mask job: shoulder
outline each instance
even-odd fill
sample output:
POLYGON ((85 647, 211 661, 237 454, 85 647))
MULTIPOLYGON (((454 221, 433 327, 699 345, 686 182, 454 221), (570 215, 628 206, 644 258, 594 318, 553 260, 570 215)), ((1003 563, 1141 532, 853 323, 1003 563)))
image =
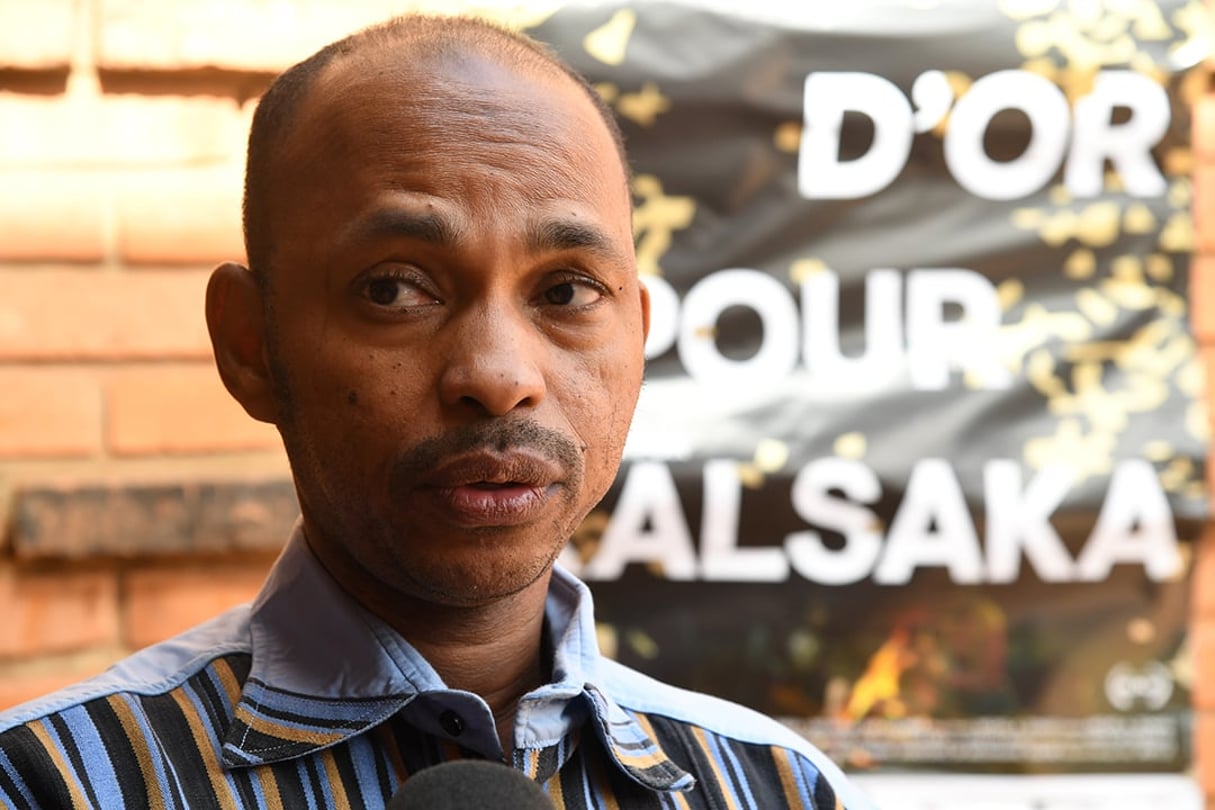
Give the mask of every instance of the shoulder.
POLYGON ((0 712, 0 735, 11 729, 64 712, 95 700, 118 694, 149 696, 167 693, 181 685, 217 660, 251 651, 248 623, 249 606, 243 605, 232 609, 176 637, 148 647, 118 662, 103 673, 48 695, 0 712))
POLYGON ((696 739, 696 731, 733 744, 730 749, 737 755, 749 751, 766 760, 777 750, 793 770, 806 777, 807 792, 823 795, 836 794, 845 810, 872 810, 872 805, 833 762, 809 741, 786 726, 765 715, 733 702, 702 693, 686 690, 661 682, 614 661, 604 659, 601 664, 604 689, 619 706, 628 712, 642 714, 653 720, 661 717, 660 724, 694 731, 690 739, 696 739))

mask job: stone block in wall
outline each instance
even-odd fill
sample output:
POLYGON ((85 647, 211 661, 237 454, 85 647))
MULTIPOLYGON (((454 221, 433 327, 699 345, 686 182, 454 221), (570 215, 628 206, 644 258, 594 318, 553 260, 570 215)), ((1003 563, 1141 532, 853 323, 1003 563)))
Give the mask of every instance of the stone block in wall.
POLYGON ((212 354, 204 316, 205 289, 210 270, 142 271, 107 272, 74 268, 0 271, 0 361, 172 358, 209 358, 212 354))
POLYGON ((1193 173, 1193 192, 1192 213, 1195 236, 1195 250, 1200 253, 1215 253, 1215 163, 1198 163, 1193 173))
POLYGON ((142 557, 159 555, 218 554, 239 551, 272 551, 280 548, 294 525, 299 510, 292 482, 284 480, 148 484, 35 486, 20 487, 14 494, 12 548, 19 559, 78 558, 93 556, 142 557))
POLYGON ((1188 289, 1191 327, 1195 338, 1201 345, 1215 343, 1215 255, 1198 255, 1191 258, 1189 269, 1190 276, 1188 289))
POLYGON ((124 94, 88 95, 34 95, 0 91, 0 167, 17 168, 148 167, 232 163, 243 161, 247 124, 236 98, 206 95, 185 96, 124 94))
POLYGON ((49 70, 69 67, 72 58, 74 19, 77 4, 76 0, 0 0, 0 68, 14 68, 26 70, 49 70))
POLYGON ((95 173, 76 171, 11 171, 0 171, 0 262, 97 262, 102 260, 106 251, 104 212, 106 194, 103 187, 107 179, 95 173))
POLYGON ((0 629, 0 658, 22 657, 55 652, 64 652, 97 646, 112 645, 118 643, 118 596, 116 576, 112 571, 54 571, 30 572, 11 565, 0 565, 0 629))
POLYGON ((109 656, 95 655, 86 659, 82 665, 73 660, 69 662, 38 660, 39 667, 34 671, 6 672, 7 667, 0 663, 0 712, 28 701, 45 696, 101 672, 119 657, 114 654, 109 656))
POLYGON ((1195 157, 1200 162, 1215 162, 1215 95, 1205 95, 1198 98, 1192 107, 1191 132, 1191 142, 1195 157))
POLYGON ((237 562, 146 567, 126 573, 123 578, 124 611, 123 638, 129 646, 138 648, 166 639, 215 616, 234 606, 252 600, 260 590, 271 561, 263 558, 237 562))
POLYGON ((143 0, 100 0, 100 30, 98 64, 104 70, 175 70, 211 67, 243 71, 276 72, 304 58, 326 44, 364 26, 400 13, 412 5, 395 0, 353 0, 339 4, 328 0, 280 0, 273 2, 242 0, 177 0, 153 3, 143 0))
POLYGON ((244 248, 241 224, 241 202, 243 175, 237 166, 220 169, 192 169, 134 174, 126 177, 117 195, 117 235, 119 255, 126 264, 197 265, 210 266, 225 260, 244 261, 244 248))
POLYGON ((102 397, 99 382, 93 373, 81 369, 22 366, 0 366, 0 435, 0 458, 76 458, 97 456, 102 448, 102 397))
POLYGON ((106 388, 106 442, 111 453, 117 456, 195 454, 253 450, 272 450, 281 448, 281 439, 274 427, 252 419, 225 389, 213 363, 167 366, 160 364, 116 371, 109 375, 106 388))

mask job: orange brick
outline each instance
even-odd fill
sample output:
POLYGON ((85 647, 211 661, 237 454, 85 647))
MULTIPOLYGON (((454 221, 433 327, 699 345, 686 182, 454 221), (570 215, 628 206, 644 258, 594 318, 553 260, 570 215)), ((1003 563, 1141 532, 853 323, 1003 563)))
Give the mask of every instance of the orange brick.
MULTIPOLYGON (((1192 579, 1190 609, 1192 620, 1206 620, 1215 621, 1215 525, 1208 525, 1203 534, 1195 544, 1196 557, 1192 579)), ((1215 362, 1215 349, 1204 350, 1209 368, 1211 362, 1215 362)))
POLYGON ((104 198, 101 189, 102 179, 94 174, 78 172, 23 171, 0 172, 0 261, 49 261, 96 262, 103 258, 105 250, 103 215, 104 198))
POLYGON ((250 600, 257 594, 268 570, 269 561, 258 560, 245 563, 229 563, 181 568, 157 568, 134 571, 127 574, 124 583, 124 639, 130 646, 141 647, 171 637, 236 605, 250 600))
POLYGON ((1190 300, 1190 319, 1195 338, 1200 344, 1215 344, 1215 255, 1195 255, 1191 260, 1188 296, 1190 300))
POLYGON ((5 367, 0 370, 0 458, 39 457, 85 457, 99 454, 102 444, 102 402, 100 386, 93 373, 78 370, 31 367, 5 367))
MULTIPOLYGON (((1192 697, 1193 706, 1200 709, 1215 709, 1215 620, 1204 618, 1195 618, 1190 623, 1189 632, 1195 676, 1192 697)), ((1211 751, 1215 757, 1215 747, 1211 751)))
POLYGON ((38 657, 31 660, 17 660, 0 663, 0 712, 30 700, 44 696, 92 676, 99 674, 123 656, 123 651, 117 647, 103 647, 77 653, 38 657))
POLYGON ((0 151, 0 166, 21 168, 42 167, 170 166, 238 161, 244 155, 244 120, 235 99, 215 96, 147 96, 130 94, 37 96, 0 92, 0 151))
POLYGON ((64 688, 96 673, 92 670, 70 671, 45 672, 34 675, 8 675, 0 676, 0 711, 6 710, 64 688))
POLYGON ((1199 98, 1192 108, 1191 138, 1196 158, 1201 162, 1215 162, 1215 94, 1208 94, 1199 98))
POLYGON ((150 3, 139 0, 101 0, 100 67, 108 69, 149 69, 218 67, 246 71, 278 71, 309 55, 320 47, 363 26, 400 13, 402 6, 397 0, 362 0, 356 3, 338 3, 325 0, 292 0, 288 2, 252 3, 241 0, 177 0, 171 3, 150 3))
POLYGON ((0 656, 10 657, 53 652, 61 652, 116 643, 118 639, 117 587, 115 575, 110 572, 68 570, 52 573, 32 573, 5 566, 0 569, 0 614, 5 618, 0 624, 0 656))
POLYGON ((1194 225, 1196 250, 1200 253, 1215 253, 1215 163, 1202 163, 1195 167, 1193 176, 1194 186, 1192 209, 1194 225))
POLYGON ((282 446, 276 429, 248 416, 224 388, 213 365, 198 364, 193 366, 154 367, 114 373, 109 381, 107 405, 107 440, 111 451, 118 455, 201 453, 256 449, 274 449, 282 446))
POLYGON ((244 260, 244 248, 241 227, 241 201, 242 179, 239 172, 197 170, 160 173, 128 181, 118 197, 118 234, 120 255, 130 264, 193 264, 210 266, 225 260, 244 260))
POLYGON ((43 0, 33 3, 16 0, 0 0, 0 66, 9 68, 42 69, 66 68, 70 62, 72 50, 72 29, 75 0, 43 0))
POLYGON ((1215 794, 1215 713, 1208 711, 1195 711, 1193 739, 1195 770, 1195 775, 1203 793, 1209 797, 1215 794))
POLYGON ((98 272, 83 270, 56 269, 52 270, 0 272, 0 359, 110 359, 164 357, 201 358, 211 356, 203 309, 207 271, 98 272))

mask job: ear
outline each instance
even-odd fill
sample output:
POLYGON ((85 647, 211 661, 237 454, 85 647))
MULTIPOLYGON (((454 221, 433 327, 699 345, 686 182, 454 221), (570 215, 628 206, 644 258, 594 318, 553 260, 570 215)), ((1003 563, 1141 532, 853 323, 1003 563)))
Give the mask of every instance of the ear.
POLYGON ((207 323, 218 371, 226 388, 252 418, 269 423, 278 423, 279 407, 269 358, 267 328, 262 299, 262 290, 251 271, 239 264, 229 262, 220 265, 212 272, 207 288, 205 309, 207 323))
POLYGON ((643 332, 643 343, 648 337, 650 331, 651 313, 651 302, 648 288, 643 279, 639 279, 639 291, 643 332))

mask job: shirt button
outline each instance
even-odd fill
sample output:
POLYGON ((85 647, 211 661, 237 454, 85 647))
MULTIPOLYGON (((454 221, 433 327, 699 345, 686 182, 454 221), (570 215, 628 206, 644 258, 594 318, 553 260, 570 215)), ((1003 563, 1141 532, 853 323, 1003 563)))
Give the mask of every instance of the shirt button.
POLYGON ((439 723, 443 730, 451 737, 458 737, 464 730, 465 724, 461 716, 454 711, 449 709, 441 713, 439 717, 439 723))

